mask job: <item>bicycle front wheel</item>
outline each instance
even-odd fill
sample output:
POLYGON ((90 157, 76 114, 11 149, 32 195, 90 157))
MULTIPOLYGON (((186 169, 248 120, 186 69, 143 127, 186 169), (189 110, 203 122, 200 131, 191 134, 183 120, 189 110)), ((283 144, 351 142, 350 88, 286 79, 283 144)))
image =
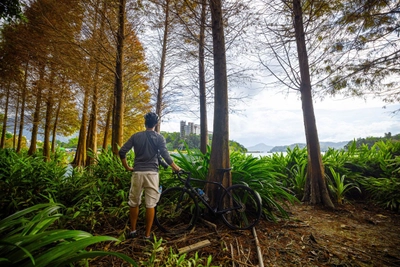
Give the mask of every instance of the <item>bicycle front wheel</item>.
POLYGON ((172 187, 174 188, 169 188, 162 192, 161 196, 156 208, 155 221, 156 225, 164 232, 177 234, 192 229, 198 217, 198 206, 197 199, 187 189, 179 187, 172 187))
POLYGON ((256 225, 260 218, 262 212, 260 199, 258 195, 250 188, 244 185, 237 184, 227 188, 227 189, 221 197, 219 205, 220 209, 226 211, 222 214, 222 218, 225 224, 232 229, 236 229, 243 230, 248 229, 256 225))

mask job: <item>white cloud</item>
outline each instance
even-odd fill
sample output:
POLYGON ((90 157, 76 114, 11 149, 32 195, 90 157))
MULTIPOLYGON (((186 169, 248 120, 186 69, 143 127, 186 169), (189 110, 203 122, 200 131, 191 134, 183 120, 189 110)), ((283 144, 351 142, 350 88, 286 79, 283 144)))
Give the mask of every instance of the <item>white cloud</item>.
MULTIPOLYGON (((269 145, 287 145, 295 143, 305 143, 303 116, 300 99, 294 95, 286 96, 282 94, 275 94, 264 90, 251 100, 237 108, 244 111, 240 114, 231 114, 229 118, 230 126, 230 139, 238 142, 247 147, 262 143, 269 145)), ((383 136, 388 132, 395 134, 400 133, 400 117, 390 113, 395 110, 400 109, 400 105, 389 105, 384 109, 385 103, 376 99, 353 99, 327 98, 322 101, 318 100, 314 102, 314 107, 318 132, 320 141, 330 141, 334 142, 347 141, 361 137, 376 136, 383 136)), ((179 132, 179 120, 192 121, 199 124, 198 119, 178 115, 162 125, 162 131, 179 132)), ((209 116, 209 128, 212 132, 212 116, 209 116)))
POLYGON ((394 105, 384 109, 381 107, 369 107, 367 103, 365 106, 357 109, 339 110, 317 110, 318 114, 317 122, 319 131, 320 141, 347 141, 359 137, 380 136, 384 136, 385 133, 390 132, 396 134, 400 133, 399 118, 390 113, 399 108, 399 105, 394 105))

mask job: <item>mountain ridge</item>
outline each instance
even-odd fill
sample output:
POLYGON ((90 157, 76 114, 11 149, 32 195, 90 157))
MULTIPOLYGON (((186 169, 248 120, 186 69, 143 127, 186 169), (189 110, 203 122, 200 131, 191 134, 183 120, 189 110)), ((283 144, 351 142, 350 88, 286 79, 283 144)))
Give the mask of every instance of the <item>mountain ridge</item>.
MULTIPOLYGON (((275 146, 267 145, 263 143, 259 143, 253 146, 247 147, 248 152, 257 152, 261 153, 276 152, 286 152, 288 148, 292 149, 297 146, 301 148, 307 147, 305 143, 295 143, 288 145, 279 146, 275 146)), ((322 151, 326 151, 330 148, 337 149, 343 149, 345 145, 346 145, 351 141, 343 141, 341 142, 320 142, 320 150, 322 151)))

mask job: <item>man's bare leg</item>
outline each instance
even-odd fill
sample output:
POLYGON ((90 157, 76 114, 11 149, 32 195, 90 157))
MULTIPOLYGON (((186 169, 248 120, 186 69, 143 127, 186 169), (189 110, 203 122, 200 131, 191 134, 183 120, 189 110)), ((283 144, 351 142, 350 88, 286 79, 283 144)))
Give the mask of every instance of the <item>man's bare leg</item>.
POLYGON ((130 207, 130 220, 131 232, 136 231, 136 226, 139 214, 139 206, 135 206, 137 207, 130 207))
POLYGON ((151 232, 152 226, 154 220, 155 214, 155 208, 146 208, 146 224, 145 237, 149 237, 151 232))

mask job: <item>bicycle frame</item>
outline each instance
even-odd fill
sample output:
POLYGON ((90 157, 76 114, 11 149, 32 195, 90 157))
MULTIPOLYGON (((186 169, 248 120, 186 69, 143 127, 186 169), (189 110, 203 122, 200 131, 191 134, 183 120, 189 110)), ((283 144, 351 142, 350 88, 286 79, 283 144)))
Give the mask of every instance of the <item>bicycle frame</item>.
POLYGON ((183 184, 186 189, 187 189, 197 197, 208 209, 210 211, 215 215, 218 215, 223 214, 232 210, 238 209, 242 207, 240 205, 236 205, 237 203, 230 208, 222 210, 219 209, 219 205, 221 201, 221 199, 225 192, 229 193, 225 187, 223 186, 221 182, 219 182, 207 181, 195 178, 191 178, 189 172, 178 172, 176 174, 178 178, 183 184), (191 184, 191 182, 197 182, 205 184, 213 184, 217 186, 218 194, 218 200, 215 207, 212 207, 197 191, 191 184), (186 179, 182 177, 182 173, 183 174, 187 175, 186 179), (221 189, 223 190, 221 193, 221 189))
MULTIPOLYGON (((156 212, 155 221, 162 231, 166 232, 175 233, 191 230, 194 226, 197 220, 201 210, 207 208, 210 214, 220 217, 227 226, 235 230, 246 230, 251 228, 259 221, 262 211, 261 203, 259 197, 254 190, 245 185, 237 184, 227 187, 222 184, 222 182, 208 181, 191 177, 191 172, 181 171, 173 175, 182 185, 175 186, 168 188, 161 194, 160 202, 160 213, 156 212), (212 187, 216 186, 216 200, 215 204, 211 205, 201 192, 197 191, 198 187, 201 188, 208 184, 212 187), (199 206, 200 202, 205 205, 199 206)), ((224 172, 230 171, 230 169, 219 169, 224 172)))

